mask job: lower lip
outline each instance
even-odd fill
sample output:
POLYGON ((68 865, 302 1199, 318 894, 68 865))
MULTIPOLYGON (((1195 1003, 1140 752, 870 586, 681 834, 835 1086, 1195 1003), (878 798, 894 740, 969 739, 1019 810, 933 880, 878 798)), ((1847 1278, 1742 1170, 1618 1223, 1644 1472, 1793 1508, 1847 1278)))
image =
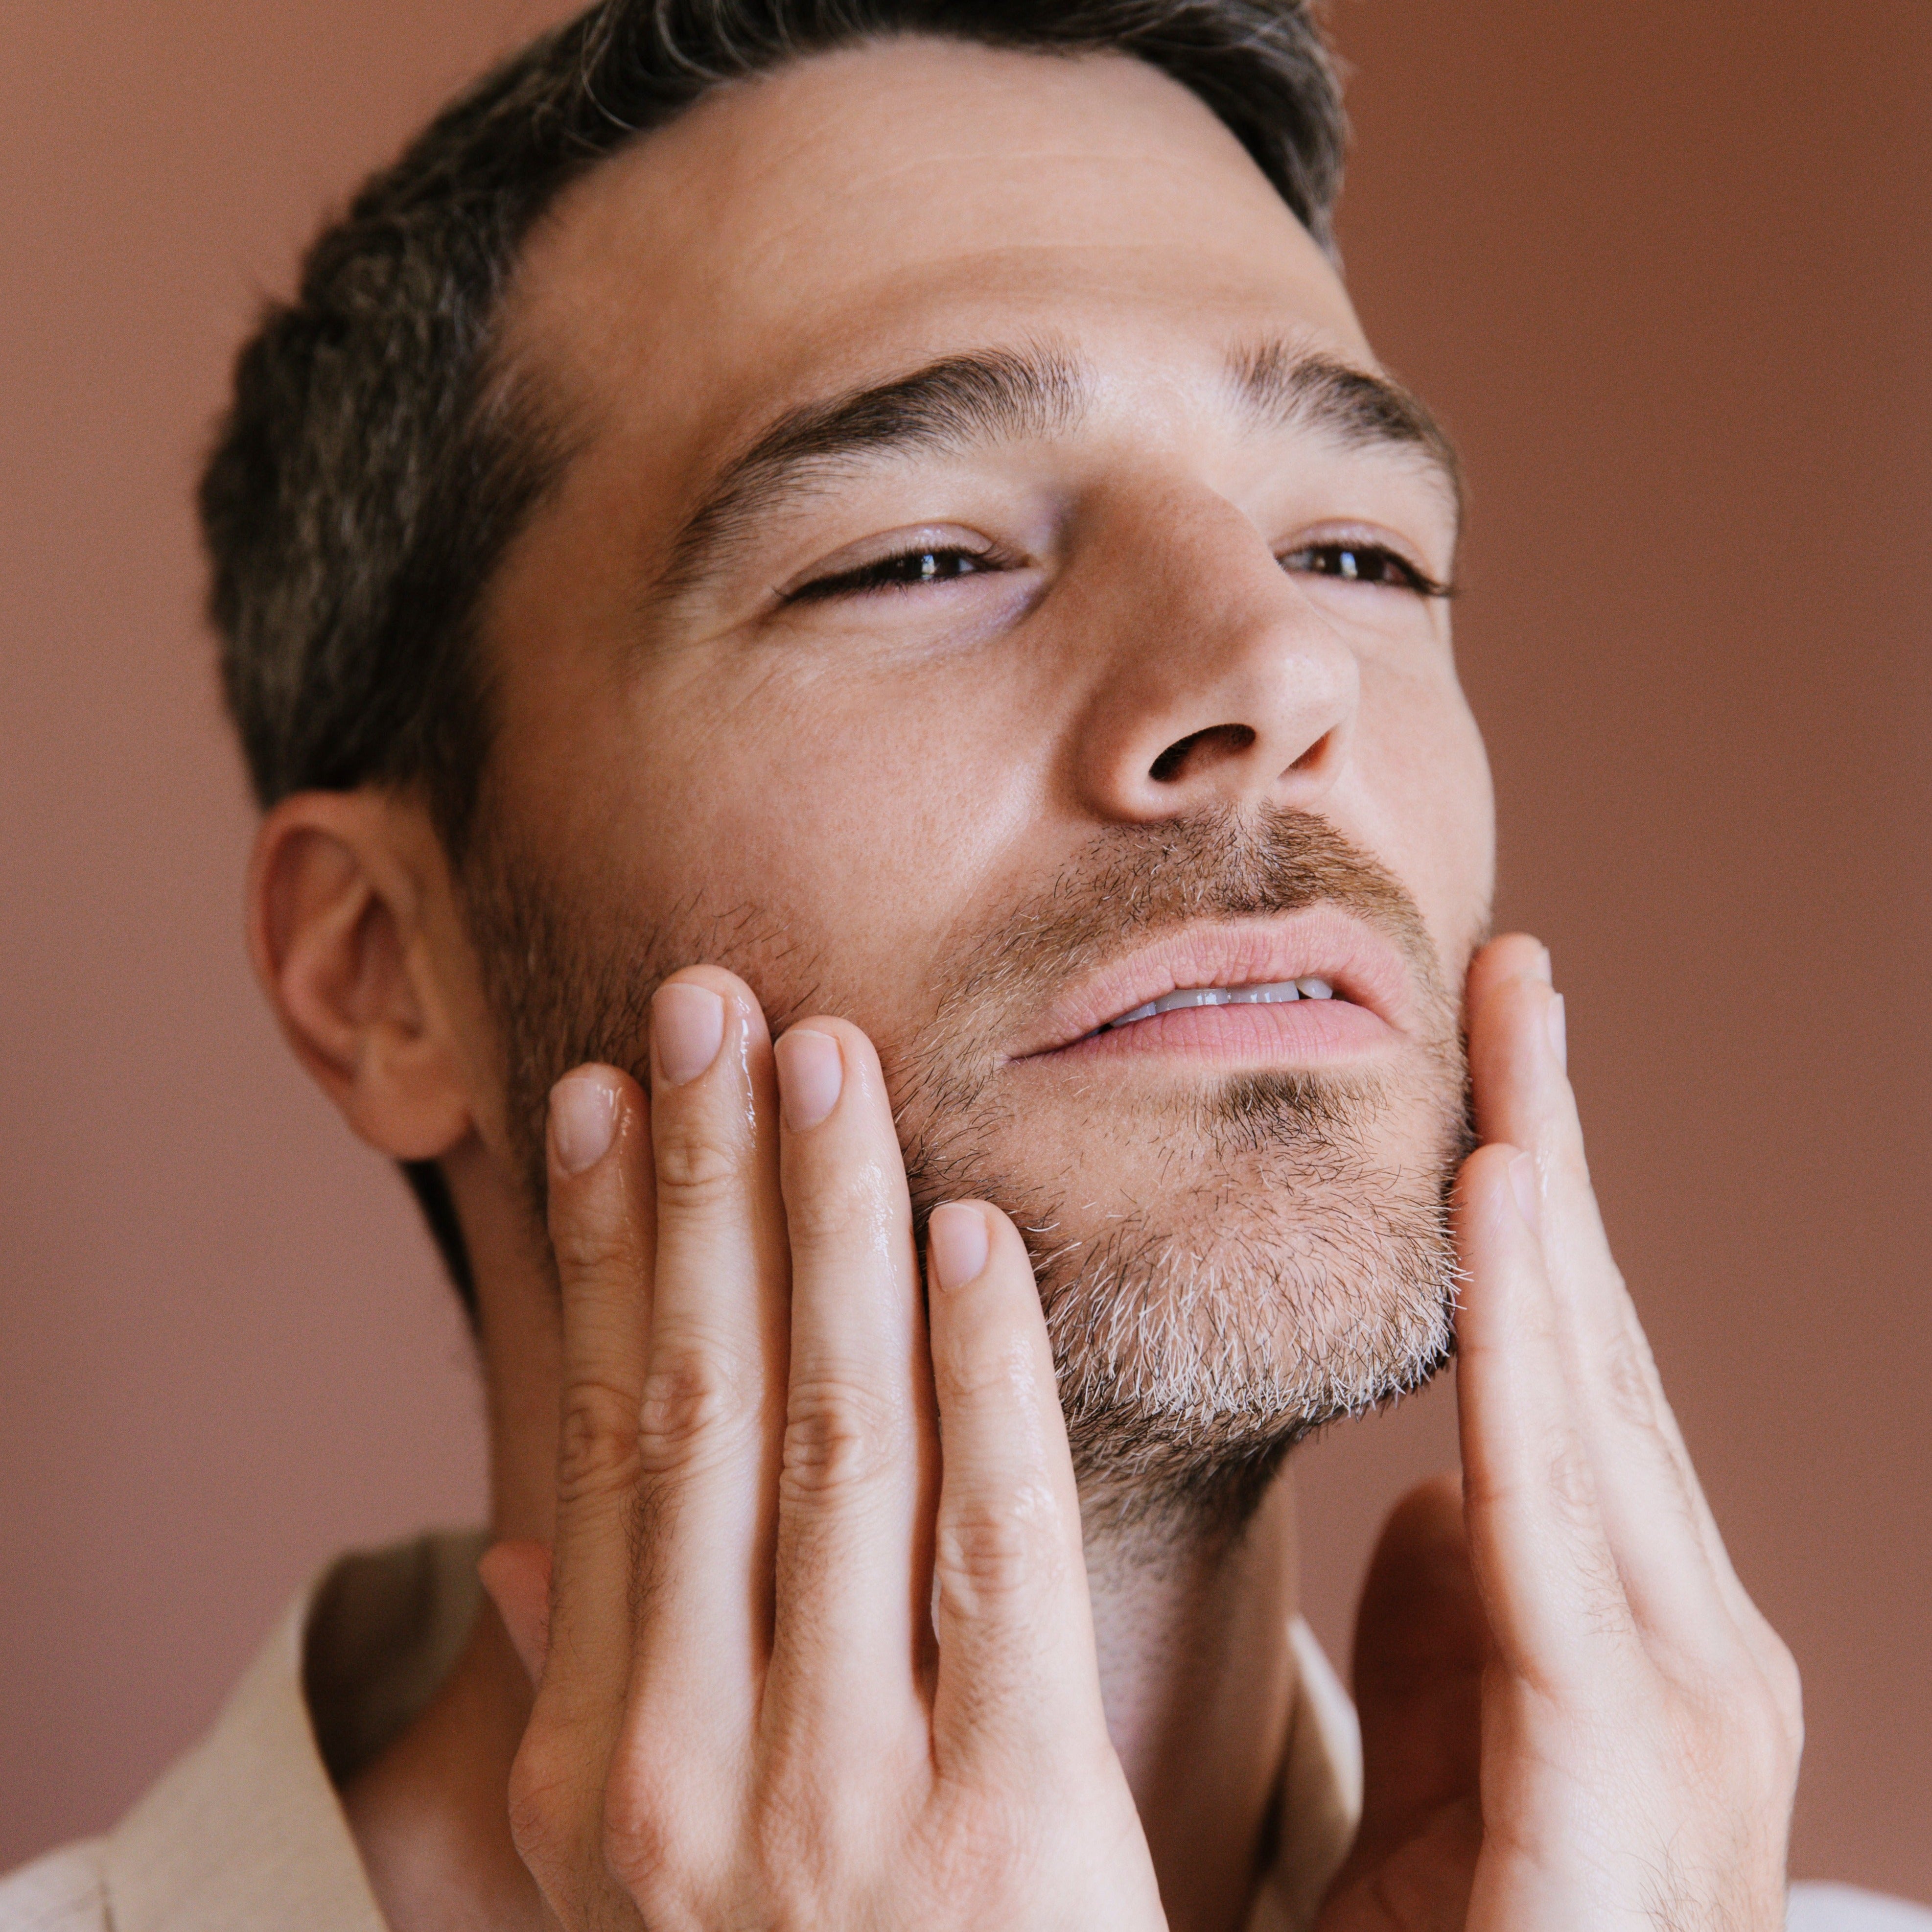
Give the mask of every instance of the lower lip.
POLYGON ((1394 1030, 1369 1010, 1345 1000, 1302 999, 1294 1001, 1182 1008, 1090 1035, 1062 1048, 1029 1058, 1041 1063, 1083 1061, 1164 1054, 1226 1065, 1314 1064, 1354 1059, 1390 1046, 1397 1037, 1394 1030))

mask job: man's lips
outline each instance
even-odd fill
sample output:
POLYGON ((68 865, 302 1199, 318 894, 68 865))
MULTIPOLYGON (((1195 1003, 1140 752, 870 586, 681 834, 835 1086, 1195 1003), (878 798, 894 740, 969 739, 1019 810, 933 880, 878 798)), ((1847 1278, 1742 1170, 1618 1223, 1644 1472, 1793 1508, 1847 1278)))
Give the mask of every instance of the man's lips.
POLYGON ((1118 1053, 1150 1048, 1184 1048, 1245 1058, 1331 1058, 1365 1051, 1413 1029, 1413 999, 1410 972, 1400 950, 1366 923, 1334 906, 1318 905, 1277 918, 1192 926, 1116 960, 1074 986, 1006 1056, 1012 1061, 1070 1052, 1118 1053), (1332 988, 1332 999, 1192 1006, 1115 1025, 1126 1016, 1181 989, 1276 988, 1301 980, 1320 980, 1332 988))

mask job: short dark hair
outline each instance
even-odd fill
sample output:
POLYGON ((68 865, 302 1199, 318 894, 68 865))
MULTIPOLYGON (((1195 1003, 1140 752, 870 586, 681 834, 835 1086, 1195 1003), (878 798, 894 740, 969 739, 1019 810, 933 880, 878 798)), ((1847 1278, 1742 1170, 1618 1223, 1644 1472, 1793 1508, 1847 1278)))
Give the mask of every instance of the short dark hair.
MULTIPOLYGON (((443 110, 310 245, 293 301, 272 304, 236 359, 232 398, 201 480, 199 502, 226 698, 263 808, 296 790, 389 785, 420 793, 456 866, 467 848, 490 741, 489 701, 475 633, 480 599, 510 540, 561 470, 564 447, 554 426, 494 354, 498 308, 528 232, 566 188, 640 136, 670 121, 714 88, 815 53, 884 37, 920 33, 1041 53, 1120 52, 1142 59, 1192 91, 1237 136, 1312 237, 1329 250, 1346 132, 1337 84, 1310 0, 604 0, 497 67, 443 110)), ((474 1282, 440 1171, 418 1162, 406 1169, 460 1292, 474 1315, 474 1282)))

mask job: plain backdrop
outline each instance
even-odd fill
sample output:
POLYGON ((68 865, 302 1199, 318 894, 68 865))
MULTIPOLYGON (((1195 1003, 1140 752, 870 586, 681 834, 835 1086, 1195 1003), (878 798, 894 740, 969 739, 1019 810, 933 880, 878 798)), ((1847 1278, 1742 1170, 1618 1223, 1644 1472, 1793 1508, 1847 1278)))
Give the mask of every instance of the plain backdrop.
MULTIPOLYGON (((1435 402, 1464 444, 1474 492, 1460 644, 1500 785, 1503 915, 1552 944, 1607 1220, 1740 1570, 1804 1666, 1810 1729, 1793 1868, 1932 1898, 1932 1532, 1928 794, 1932 14, 1919 0, 1628 0, 1614 7, 1507 0, 1336 0, 1359 140, 1342 232, 1356 299, 1385 358, 1435 402)), ((251 818, 213 689, 188 496, 228 359, 261 293, 283 288, 312 225, 452 86, 548 16, 530 0, 8 0, 0 29, 0 1864, 110 1821, 208 1720, 284 1598, 335 1549, 476 1515, 482 1490, 478 1390, 454 1306, 392 1172, 351 1140, 280 1047, 243 964, 237 906, 251 818)), ((1405 1483, 1454 1456, 1451 1386, 1334 1434, 1303 1456, 1310 1611, 1334 1653, 1376 1522, 1405 1483)))

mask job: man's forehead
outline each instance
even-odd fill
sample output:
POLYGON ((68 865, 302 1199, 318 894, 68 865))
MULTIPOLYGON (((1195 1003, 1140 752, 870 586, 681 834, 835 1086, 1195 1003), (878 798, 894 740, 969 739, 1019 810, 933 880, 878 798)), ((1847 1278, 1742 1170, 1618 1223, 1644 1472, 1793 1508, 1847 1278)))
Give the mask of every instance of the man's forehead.
POLYGON ((592 174, 565 197, 530 244, 509 305, 507 341, 598 425, 664 436, 708 418, 736 424, 938 358, 962 344, 1066 336, 1082 328, 1252 334, 1268 321, 1322 337, 1347 360, 1368 362, 1368 350, 1334 270, 1232 136, 1186 90, 1143 64, 1115 56, 1064 58, 913 39, 814 58, 758 81, 730 86, 592 174))

